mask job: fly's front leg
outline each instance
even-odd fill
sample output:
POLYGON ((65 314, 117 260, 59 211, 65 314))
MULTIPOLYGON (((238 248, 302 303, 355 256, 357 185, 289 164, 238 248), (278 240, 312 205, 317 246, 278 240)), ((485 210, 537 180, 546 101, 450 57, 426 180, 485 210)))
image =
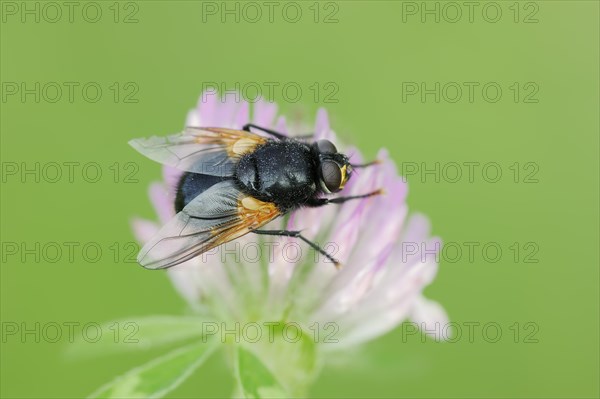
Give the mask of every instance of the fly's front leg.
POLYGON ((288 139, 288 136, 270 129, 264 128, 251 123, 249 123, 244 125, 242 129, 247 132, 251 132, 251 128, 254 128, 263 132, 271 135, 281 140, 285 140, 288 139))
POLYGON ((309 134, 305 135, 291 137, 275 131, 270 129, 264 128, 251 123, 247 123, 249 124, 244 125, 242 129, 245 131, 251 132, 251 128, 253 128, 259 130, 263 132, 271 135, 281 140, 287 140, 293 138, 298 138, 305 139, 313 137, 313 134, 309 134))
POLYGON ((311 199, 304 204, 305 205, 311 207, 318 207, 323 206, 329 204, 341 204, 347 201, 356 199, 360 199, 382 194, 384 190, 380 189, 373 192, 361 195, 350 196, 333 198, 332 199, 326 198, 321 198, 311 199))

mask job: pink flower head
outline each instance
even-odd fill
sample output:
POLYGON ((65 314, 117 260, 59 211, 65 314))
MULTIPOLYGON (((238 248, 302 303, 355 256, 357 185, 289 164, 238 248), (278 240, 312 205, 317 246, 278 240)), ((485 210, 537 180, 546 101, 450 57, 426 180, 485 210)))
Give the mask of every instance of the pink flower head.
MULTIPOLYGON (((218 320, 243 322, 253 320, 291 320, 305 327, 315 322, 335 322, 339 328, 338 343, 327 348, 335 349, 364 342, 386 333, 406 319, 411 319, 437 338, 445 338, 439 327, 447 323, 447 318, 441 306, 423 297, 422 291, 435 277, 438 265, 436 253, 441 245, 440 240, 430 236, 429 220, 421 215, 408 216, 406 182, 397 173, 396 167, 384 149, 376 155, 380 163, 355 172, 339 195, 357 195, 383 188, 386 194, 335 205, 298 209, 287 217, 274 220, 265 228, 298 230, 334 255, 343 266, 339 271, 324 257, 317 254, 301 241, 290 238, 268 237, 249 234, 168 270, 168 274, 177 290, 196 311, 218 320)), ((260 100, 253 104, 251 113, 248 102, 235 102, 231 96, 223 100, 207 92, 202 95, 196 108, 188 113, 186 126, 217 127, 240 129, 249 122, 289 135, 314 132, 314 140, 326 138, 341 146, 330 126, 327 112, 323 108, 318 111, 314 127, 301 131, 289 129, 284 116, 277 117, 277 105, 260 100)), ((162 182, 152 184, 148 190, 160 223, 139 219, 133 220, 133 230, 138 241, 145 244, 175 213, 173 204, 177 182, 183 172, 164 166, 162 182)), ((352 155, 352 164, 364 162, 358 149, 346 148, 344 152, 352 155)))

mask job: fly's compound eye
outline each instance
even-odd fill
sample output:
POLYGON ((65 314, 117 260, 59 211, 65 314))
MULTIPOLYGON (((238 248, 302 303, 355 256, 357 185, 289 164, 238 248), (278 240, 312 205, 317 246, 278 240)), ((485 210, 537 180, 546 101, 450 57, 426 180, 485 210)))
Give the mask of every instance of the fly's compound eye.
POLYGON ((325 154, 332 154, 337 153, 337 149, 331 141, 323 139, 317 141, 317 148, 320 153, 325 154))
POLYGON ((322 184, 328 193, 336 192, 342 189, 342 181, 343 180, 342 171, 338 164, 332 161, 324 161, 321 165, 322 184))

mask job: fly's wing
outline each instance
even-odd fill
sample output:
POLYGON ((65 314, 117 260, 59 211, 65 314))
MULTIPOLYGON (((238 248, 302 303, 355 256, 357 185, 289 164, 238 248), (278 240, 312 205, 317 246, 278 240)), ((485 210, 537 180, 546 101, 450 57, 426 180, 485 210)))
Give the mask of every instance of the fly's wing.
POLYGON ((195 257, 209 250, 243 235, 265 224, 281 214, 274 204, 261 201, 245 194, 239 190, 233 180, 227 180, 216 184, 198 196, 192 201, 160 230, 155 237, 142 248, 137 259, 142 266, 149 269, 157 269, 171 267, 195 257))
POLYGON ((163 137, 140 138, 131 140, 129 144, 139 152, 153 160, 185 171, 216 176, 229 176, 233 175, 235 165, 241 156, 254 150, 258 146, 267 142, 267 138, 245 131, 221 128, 200 128, 188 127, 181 133, 163 137))

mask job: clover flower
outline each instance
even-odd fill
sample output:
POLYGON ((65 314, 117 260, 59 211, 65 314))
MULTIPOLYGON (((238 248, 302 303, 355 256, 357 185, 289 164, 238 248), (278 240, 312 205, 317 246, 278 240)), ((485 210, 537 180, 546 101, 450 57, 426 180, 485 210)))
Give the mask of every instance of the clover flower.
MULTIPOLYGON (((147 318, 140 320, 140 333, 148 346, 196 338, 196 343, 171 353, 127 374, 96 392, 96 396, 161 396, 175 387, 201 363, 220 343, 227 342, 238 386, 234 394, 249 397, 302 395, 330 353, 366 342, 384 334, 408 319, 421 326, 444 325, 448 320, 441 306, 423 296, 422 291, 435 277, 438 265, 433 249, 439 250, 440 240, 430 236, 429 221, 422 215, 409 216, 406 203, 407 185, 384 149, 377 154, 378 163, 355 173, 339 195, 357 195, 383 188, 383 195, 317 208, 302 208, 267 225, 266 229, 300 230, 337 258, 343 266, 338 271, 329 260, 293 238, 268 237, 249 234, 166 271, 172 283, 192 309, 192 316, 147 318), (146 380, 158 375, 156 381, 146 380)), ((254 103, 252 114, 248 102, 229 101, 204 92, 196 108, 188 113, 186 126, 240 128, 249 122, 290 135, 314 131, 314 140, 327 139, 339 145, 324 109, 318 111, 314 127, 295 125, 291 129, 283 116, 277 117, 277 105, 260 100, 254 103)), ((152 184, 148 193, 160 221, 136 219, 132 223, 135 236, 143 245, 175 214, 173 203, 176 185, 182 172, 164 166, 163 182, 152 184)), ((362 156, 356 148, 342 148, 355 164, 362 163, 362 156)), ((436 339, 444 338, 438 328, 425 328, 436 339)))

